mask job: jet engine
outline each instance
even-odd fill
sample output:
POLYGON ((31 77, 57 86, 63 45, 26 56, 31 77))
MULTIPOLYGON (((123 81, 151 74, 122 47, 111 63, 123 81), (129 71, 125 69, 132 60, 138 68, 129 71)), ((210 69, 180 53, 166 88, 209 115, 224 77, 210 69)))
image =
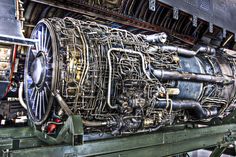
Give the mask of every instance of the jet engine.
POLYGON ((80 115, 83 123, 85 132, 109 132, 114 135, 127 134, 155 131, 165 126, 190 122, 194 123, 203 122, 209 122, 214 118, 222 119, 230 113, 234 105, 236 89, 235 74, 235 59, 231 50, 216 48, 205 45, 188 46, 177 44, 173 38, 169 38, 166 33, 148 34, 133 34, 125 30, 110 27, 89 21, 83 21, 70 18, 51 18, 41 20, 33 30, 31 38, 38 42, 29 49, 26 58, 24 88, 30 118, 40 131, 50 134, 55 134, 61 127, 70 115, 80 115))

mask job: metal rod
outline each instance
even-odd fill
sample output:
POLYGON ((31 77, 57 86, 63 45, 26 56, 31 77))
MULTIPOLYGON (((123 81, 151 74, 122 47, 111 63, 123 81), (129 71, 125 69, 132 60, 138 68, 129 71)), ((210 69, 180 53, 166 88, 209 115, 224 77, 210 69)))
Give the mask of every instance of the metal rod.
POLYGON ((24 103, 23 94, 23 82, 20 82, 20 86, 18 92, 19 101, 23 108, 24 107, 27 111, 27 106, 25 102, 24 103))
POLYGON ((58 91, 54 93, 53 94, 57 100, 59 104, 62 108, 67 114, 68 115, 72 115, 73 114, 72 111, 71 111, 66 103, 58 92, 58 91))

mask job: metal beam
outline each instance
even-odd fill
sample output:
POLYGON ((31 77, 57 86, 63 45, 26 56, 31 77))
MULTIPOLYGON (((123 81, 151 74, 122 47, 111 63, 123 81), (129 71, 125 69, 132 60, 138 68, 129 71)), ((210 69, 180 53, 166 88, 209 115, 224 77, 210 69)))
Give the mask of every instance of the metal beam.
POLYGON ((104 9, 95 5, 91 6, 88 3, 84 2, 78 1, 74 4, 69 5, 65 3, 62 3, 58 1, 54 0, 31 0, 29 1, 33 2, 53 7, 61 9, 72 12, 78 13, 83 15, 87 15, 103 19, 109 21, 111 21, 116 22, 121 24, 138 28, 154 32, 159 32, 163 31, 167 33, 171 33, 174 36, 180 40, 182 40, 187 43, 193 45, 195 41, 193 37, 185 35, 182 35, 165 28, 161 27, 157 25, 153 25, 147 22, 141 21, 137 19, 131 18, 107 9, 104 9), (76 3, 76 8, 75 6, 76 3))
MULTIPOLYGON (((215 146, 221 143, 225 143, 226 136, 234 135, 236 131, 236 124, 231 124, 227 125, 215 126, 204 128, 187 129, 176 131, 165 131, 146 134, 130 135, 132 136, 92 141, 88 141, 81 145, 73 146, 65 145, 38 147, 27 149, 16 149, 18 150, 11 149, 3 152, 3 156, 20 157, 24 157, 30 154, 31 157, 37 157, 40 153, 40 156, 47 157, 55 156, 59 157, 90 156, 110 156, 133 156, 137 157, 148 156, 164 156, 186 152, 193 150, 215 146)), ((226 139, 231 139, 235 140, 236 139, 231 137, 226 139)))
MULTIPOLYGON (((44 143, 37 138, 35 137, 33 129, 29 127, 19 127, 14 128, 1 128, 0 131, 0 152, 2 152, 10 149, 13 150, 24 148, 29 148, 42 146, 44 145, 45 147, 45 143, 44 143)), ((0 156, 2 155, 1 153, 0 156)))

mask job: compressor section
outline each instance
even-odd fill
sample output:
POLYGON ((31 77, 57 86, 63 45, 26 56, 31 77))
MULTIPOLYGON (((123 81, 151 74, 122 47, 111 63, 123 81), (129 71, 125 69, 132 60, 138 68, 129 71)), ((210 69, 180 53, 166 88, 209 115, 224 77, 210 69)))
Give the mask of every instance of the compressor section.
POLYGON ((25 92, 30 118, 40 131, 53 135, 61 128, 69 115, 79 115, 83 118, 84 131, 88 133, 93 132, 110 132, 114 135, 123 134, 131 134, 137 132, 146 132, 158 130, 161 127, 181 123, 203 121, 209 121, 215 117, 224 118, 229 112, 228 107, 234 103, 235 97, 235 60, 226 51, 209 47, 205 45, 197 45, 193 48, 176 46, 174 41, 170 41, 166 42, 168 36, 164 33, 148 35, 138 34, 136 35, 124 30, 109 27, 93 22, 86 22, 70 18, 58 19, 60 18, 42 19, 33 30, 31 38, 39 42, 29 49, 26 59, 24 84, 25 92))

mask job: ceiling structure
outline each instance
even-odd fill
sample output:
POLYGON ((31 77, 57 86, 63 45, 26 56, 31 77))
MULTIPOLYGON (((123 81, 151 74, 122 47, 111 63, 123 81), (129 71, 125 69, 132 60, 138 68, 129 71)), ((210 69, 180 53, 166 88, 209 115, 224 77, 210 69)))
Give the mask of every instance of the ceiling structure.
POLYGON ((222 42, 222 30, 218 27, 213 27, 213 32, 209 33, 209 26, 208 22, 198 19, 196 27, 193 23, 194 20, 192 16, 188 14, 178 10, 178 19, 174 18, 175 14, 174 9, 167 5, 158 1, 155 5, 155 11, 151 10, 149 6, 149 1, 145 0, 91 0, 87 1, 81 0, 23 0, 24 4, 25 12, 25 23, 24 28, 26 37, 29 37, 33 28, 41 18, 58 17, 62 18, 65 17, 72 17, 77 19, 81 19, 85 18, 89 20, 95 21, 99 21, 99 23, 103 23, 110 26, 129 30, 133 33, 146 33, 161 32, 163 31, 169 34, 178 39, 183 41, 188 44, 193 45, 199 40, 203 40, 213 44, 214 45, 219 45, 225 42, 234 42, 232 33, 228 33, 224 42, 222 42))

